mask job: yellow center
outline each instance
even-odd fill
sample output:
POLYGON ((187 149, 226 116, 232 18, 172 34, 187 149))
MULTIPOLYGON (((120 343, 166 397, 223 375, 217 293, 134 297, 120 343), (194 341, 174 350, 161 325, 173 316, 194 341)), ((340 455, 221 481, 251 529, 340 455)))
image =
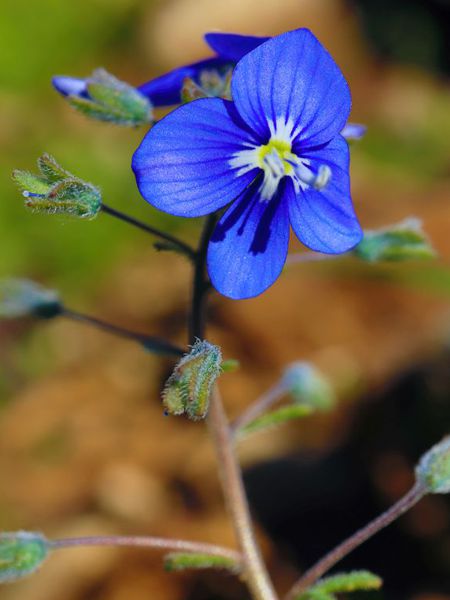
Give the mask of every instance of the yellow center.
POLYGON ((291 151, 291 144, 283 140, 275 139, 271 139, 268 144, 260 147, 258 153, 258 164, 263 170, 267 166, 264 160, 268 154, 276 152, 282 163, 284 168, 285 175, 290 175, 293 171, 293 165, 288 161, 296 158, 291 151))

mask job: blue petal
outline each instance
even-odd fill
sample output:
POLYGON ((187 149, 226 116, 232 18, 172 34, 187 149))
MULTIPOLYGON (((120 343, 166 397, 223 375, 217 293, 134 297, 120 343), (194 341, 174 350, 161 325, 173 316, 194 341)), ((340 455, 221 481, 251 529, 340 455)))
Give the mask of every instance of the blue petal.
POLYGON ((207 259, 208 271, 213 285, 222 294, 234 299, 242 299, 257 296, 271 286, 281 273, 287 254, 289 239, 289 223, 287 206, 284 195, 285 181, 281 184, 277 195, 269 202, 261 201, 258 190, 260 184, 259 179, 229 208, 217 225, 209 244, 207 259))
POLYGON ((341 132, 341 134, 345 139, 350 140, 358 140, 365 136, 368 127, 362 124, 348 122, 344 127, 341 132))
POLYGON ((229 162, 233 154, 243 149, 252 141, 251 134, 241 126, 232 103, 221 99, 208 99, 195 100, 176 109, 155 125, 147 134, 133 156, 132 167, 135 173, 140 192, 147 201, 157 208, 174 215, 189 217, 201 216, 215 211, 232 201, 249 185, 256 175, 255 170, 239 175, 237 169, 230 167, 229 162))
POLYGON ((143 84, 137 88, 140 92, 150 100, 153 106, 168 106, 181 103, 181 92, 184 80, 187 77, 194 79, 198 83, 200 73, 204 70, 212 70, 216 69, 220 70, 225 68, 231 66, 230 61, 214 57, 175 69, 163 75, 143 84))
POLYGON ((349 169, 349 152, 347 143, 339 134, 325 147, 319 150, 313 150, 304 153, 301 157, 309 160, 313 171, 317 171, 320 165, 328 165, 332 171, 331 178, 326 187, 320 190, 316 190, 310 187, 296 195, 292 183, 289 187, 289 209, 290 221, 295 233, 302 243, 311 249, 322 253, 337 254, 345 252, 357 245, 362 237, 362 231, 353 208, 350 192, 349 169))
POLYGON ((52 84, 57 91, 64 96, 74 95, 83 97, 88 98, 87 83, 85 79, 77 78, 66 76, 54 76, 52 79, 52 84))
POLYGON ((205 40, 212 50, 214 50, 220 57, 236 63, 245 55, 263 43, 269 40, 271 37, 264 37, 250 36, 228 33, 219 33, 211 32, 204 35, 205 40))
POLYGON ((241 116, 253 130, 257 131, 262 139, 269 140, 270 130, 277 121, 280 129, 286 124, 294 139, 305 147, 317 146, 328 142, 344 128, 351 106, 351 98, 349 88, 339 68, 330 55, 310 31, 302 28, 275 37, 261 45, 244 57, 235 68, 232 81, 232 95, 238 111, 241 116))

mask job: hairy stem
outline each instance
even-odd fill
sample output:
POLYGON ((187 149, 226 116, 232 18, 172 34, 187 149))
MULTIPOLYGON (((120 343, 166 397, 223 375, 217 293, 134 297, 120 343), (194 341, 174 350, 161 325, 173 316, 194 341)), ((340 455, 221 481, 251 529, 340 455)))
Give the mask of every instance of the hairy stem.
POLYGON ((295 600, 304 592, 309 588, 329 570, 351 552, 378 532, 390 524, 416 504, 427 492, 425 488, 418 482, 404 496, 385 512, 355 533, 322 558, 301 577, 295 584, 287 595, 285 600, 295 600))
POLYGON ((195 259, 195 252, 193 248, 178 238, 145 223, 105 204, 102 204, 101 209, 104 213, 114 217, 137 228, 163 240, 176 248, 193 260, 195 259))
POLYGON ((142 547, 172 551, 191 552, 212 555, 227 558, 239 564, 242 562, 242 556, 234 550, 211 544, 206 543, 148 536, 88 536, 90 537, 68 538, 59 539, 50 541, 50 545, 51 549, 59 549, 83 546, 103 546, 142 547))
POLYGON ((270 408, 286 393, 286 387, 280 382, 279 382, 264 393, 252 404, 231 424, 232 434, 236 435, 240 429, 242 429, 270 408))
POLYGON ((137 342, 143 346, 148 350, 160 354, 164 354, 174 356, 182 356, 185 351, 180 347, 168 341, 158 337, 134 332, 129 330, 104 321, 100 319, 86 315, 70 309, 63 307, 59 314, 64 317, 94 326, 102 330, 117 336, 137 342))
MULTIPOLYGON (((216 386, 212 396, 208 417, 208 424, 216 452, 223 492, 243 557, 244 571, 243 575, 254 600, 278 600, 266 569, 254 535, 250 512, 244 488, 241 470, 235 454, 231 432, 219 392, 216 386)), ((190 321, 190 340, 192 344, 196 338, 204 339, 204 321, 205 295, 208 289, 208 282, 205 272, 206 255, 208 242, 216 222, 215 216, 210 216, 206 221, 197 253, 193 280, 192 309, 190 321)))

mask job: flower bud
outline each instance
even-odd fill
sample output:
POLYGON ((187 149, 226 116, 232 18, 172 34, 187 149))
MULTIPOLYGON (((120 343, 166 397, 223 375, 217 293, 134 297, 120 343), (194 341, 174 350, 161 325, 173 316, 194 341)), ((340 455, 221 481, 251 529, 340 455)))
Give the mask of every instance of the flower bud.
POLYGON ((200 72, 198 82, 193 79, 188 77, 184 80, 181 94, 182 102, 186 103, 200 98, 217 97, 231 100, 231 81, 232 69, 226 69, 222 71, 208 69, 200 72))
POLYGON ((47 557, 49 550, 49 545, 45 537, 38 533, 26 532, 15 532, 11 533, 0 533, 0 583, 11 582, 31 574, 37 570, 47 557))
POLYGON ((443 494, 450 493, 450 436, 446 436, 439 443, 435 445, 425 454, 421 458, 416 468, 416 475, 417 481, 423 485, 427 489, 428 493, 437 494, 443 494))
POLYGON ((163 394, 163 403, 168 413, 175 415, 186 414, 191 420, 203 419, 207 415, 212 388, 221 372, 222 357, 220 348, 205 341, 197 340, 192 347, 190 352, 181 358, 167 382, 163 394))
POLYGON ((371 231, 365 231, 363 239, 356 247, 353 251, 356 256, 361 259, 368 262, 385 261, 398 261, 418 259, 429 259, 435 256, 434 250, 422 229, 421 220, 410 217, 397 224, 392 225, 382 229, 371 231))
POLYGON ((335 403, 335 396, 332 388, 329 382, 321 372, 315 367, 309 363, 299 361, 288 366, 285 371, 281 382, 289 394, 294 398, 295 402, 307 405, 320 410, 327 410, 333 407, 335 403))
POLYGON ((367 128, 366 126, 362 124, 348 122, 341 131, 341 135, 345 138, 350 141, 355 140, 360 140, 366 134, 367 128))
POLYGON ((26 199, 25 206, 38 213, 55 214, 61 214, 88 219, 94 218, 101 209, 102 200, 100 190, 91 184, 80 179, 64 169, 49 154, 45 154, 38 159, 38 168, 40 173, 36 175, 27 171, 15 170, 13 174, 13 179, 22 190, 23 195, 26 199))
POLYGON ((24 279, 7 279, 0 281, 0 318, 15 318, 25 316, 36 316, 42 318, 51 318, 57 316, 62 311, 62 306, 57 293, 53 290, 49 290, 32 281, 24 279))
POLYGON ((65 97, 71 106, 80 112, 93 119, 110 122, 118 125, 135 126, 152 123, 153 119, 151 102, 134 87, 116 78, 103 69, 96 69, 90 77, 83 79, 61 76, 57 76, 52 79, 53 86, 61 95, 65 97))

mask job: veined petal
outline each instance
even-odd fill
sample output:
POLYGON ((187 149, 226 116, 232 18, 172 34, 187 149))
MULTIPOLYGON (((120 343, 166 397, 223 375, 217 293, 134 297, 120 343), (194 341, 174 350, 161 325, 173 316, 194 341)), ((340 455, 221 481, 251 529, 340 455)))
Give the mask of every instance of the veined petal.
POLYGON ((280 274, 286 259, 289 240, 289 223, 287 206, 284 194, 284 189, 287 179, 280 184, 277 195, 269 202, 261 201, 259 193, 259 181, 254 183, 227 211, 220 220, 210 240, 207 259, 208 271, 213 285, 222 294, 234 299, 242 299, 257 296, 273 284, 280 274))
POLYGON ((61 95, 66 96, 72 95, 85 97, 88 98, 87 83, 86 79, 77 78, 68 76, 54 76, 52 79, 52 85, 61 95))
POLYGON ((243 173, 241 169, 230 165, 232 156, 252 143, 251 134, 236 114, 233 103, 219 99, 207 99, 197 100, 177 108, 154 126, 146 135, 133 156, 132 165, 140 192, 145 199, 158 209, 177 216, 194 217, 211 213, 221 208, 233 200, 252 182, 256 175, 256 168, 243 173))
POLYGON ((289 199, 289 212, 291 225, 295 233, 302 243, 311 249, 322 253, 337 254, 345 252, 357 245, 362 237, 362 231, 353 208, 350 191, 349 168, 349 152, 347 143, 339 134, 326 146, 319 150, 311 150, 302 156, 308 161, 311 169, 316 173, 321 165, 327 165, 331 170, 331 177, 327 185, 322 189, 318 190, 311 187, 294 192, 294 187, 291 182, 288 189, 289 199))
POLYGON ((232 66, 229 61, 218 57, 211 58, 175 69, 161 76, 151 80, 143 84, 137 88, 140 92, 150 100, 153 106, 168 106, 181 103, 181 92, 183 85, 184 79, 188 77, 193 79, 198 83, 200 73, 204 70, 209 70, 222 69, 228 66, 232 66))
POLYGON ((248 53, 263 43, 270 39, 270 37, 265 37, 251 36, 229 33, 209 32, 204 37, 206 42, 220 57, 235 63, 248 53))
POLYGON ((258 132, 261 138, 267 142, 270 136, 281 137, 286 141, 301 143, 303 147, 313 147, 326 143, 339 133, 345 124, 351 107, 350 90, 342 73, 328 52, 308 29, 299 29, 272 38, 242 58, 234 70, 232 81, 232 96, 239 114, 250 127, 258 132))

